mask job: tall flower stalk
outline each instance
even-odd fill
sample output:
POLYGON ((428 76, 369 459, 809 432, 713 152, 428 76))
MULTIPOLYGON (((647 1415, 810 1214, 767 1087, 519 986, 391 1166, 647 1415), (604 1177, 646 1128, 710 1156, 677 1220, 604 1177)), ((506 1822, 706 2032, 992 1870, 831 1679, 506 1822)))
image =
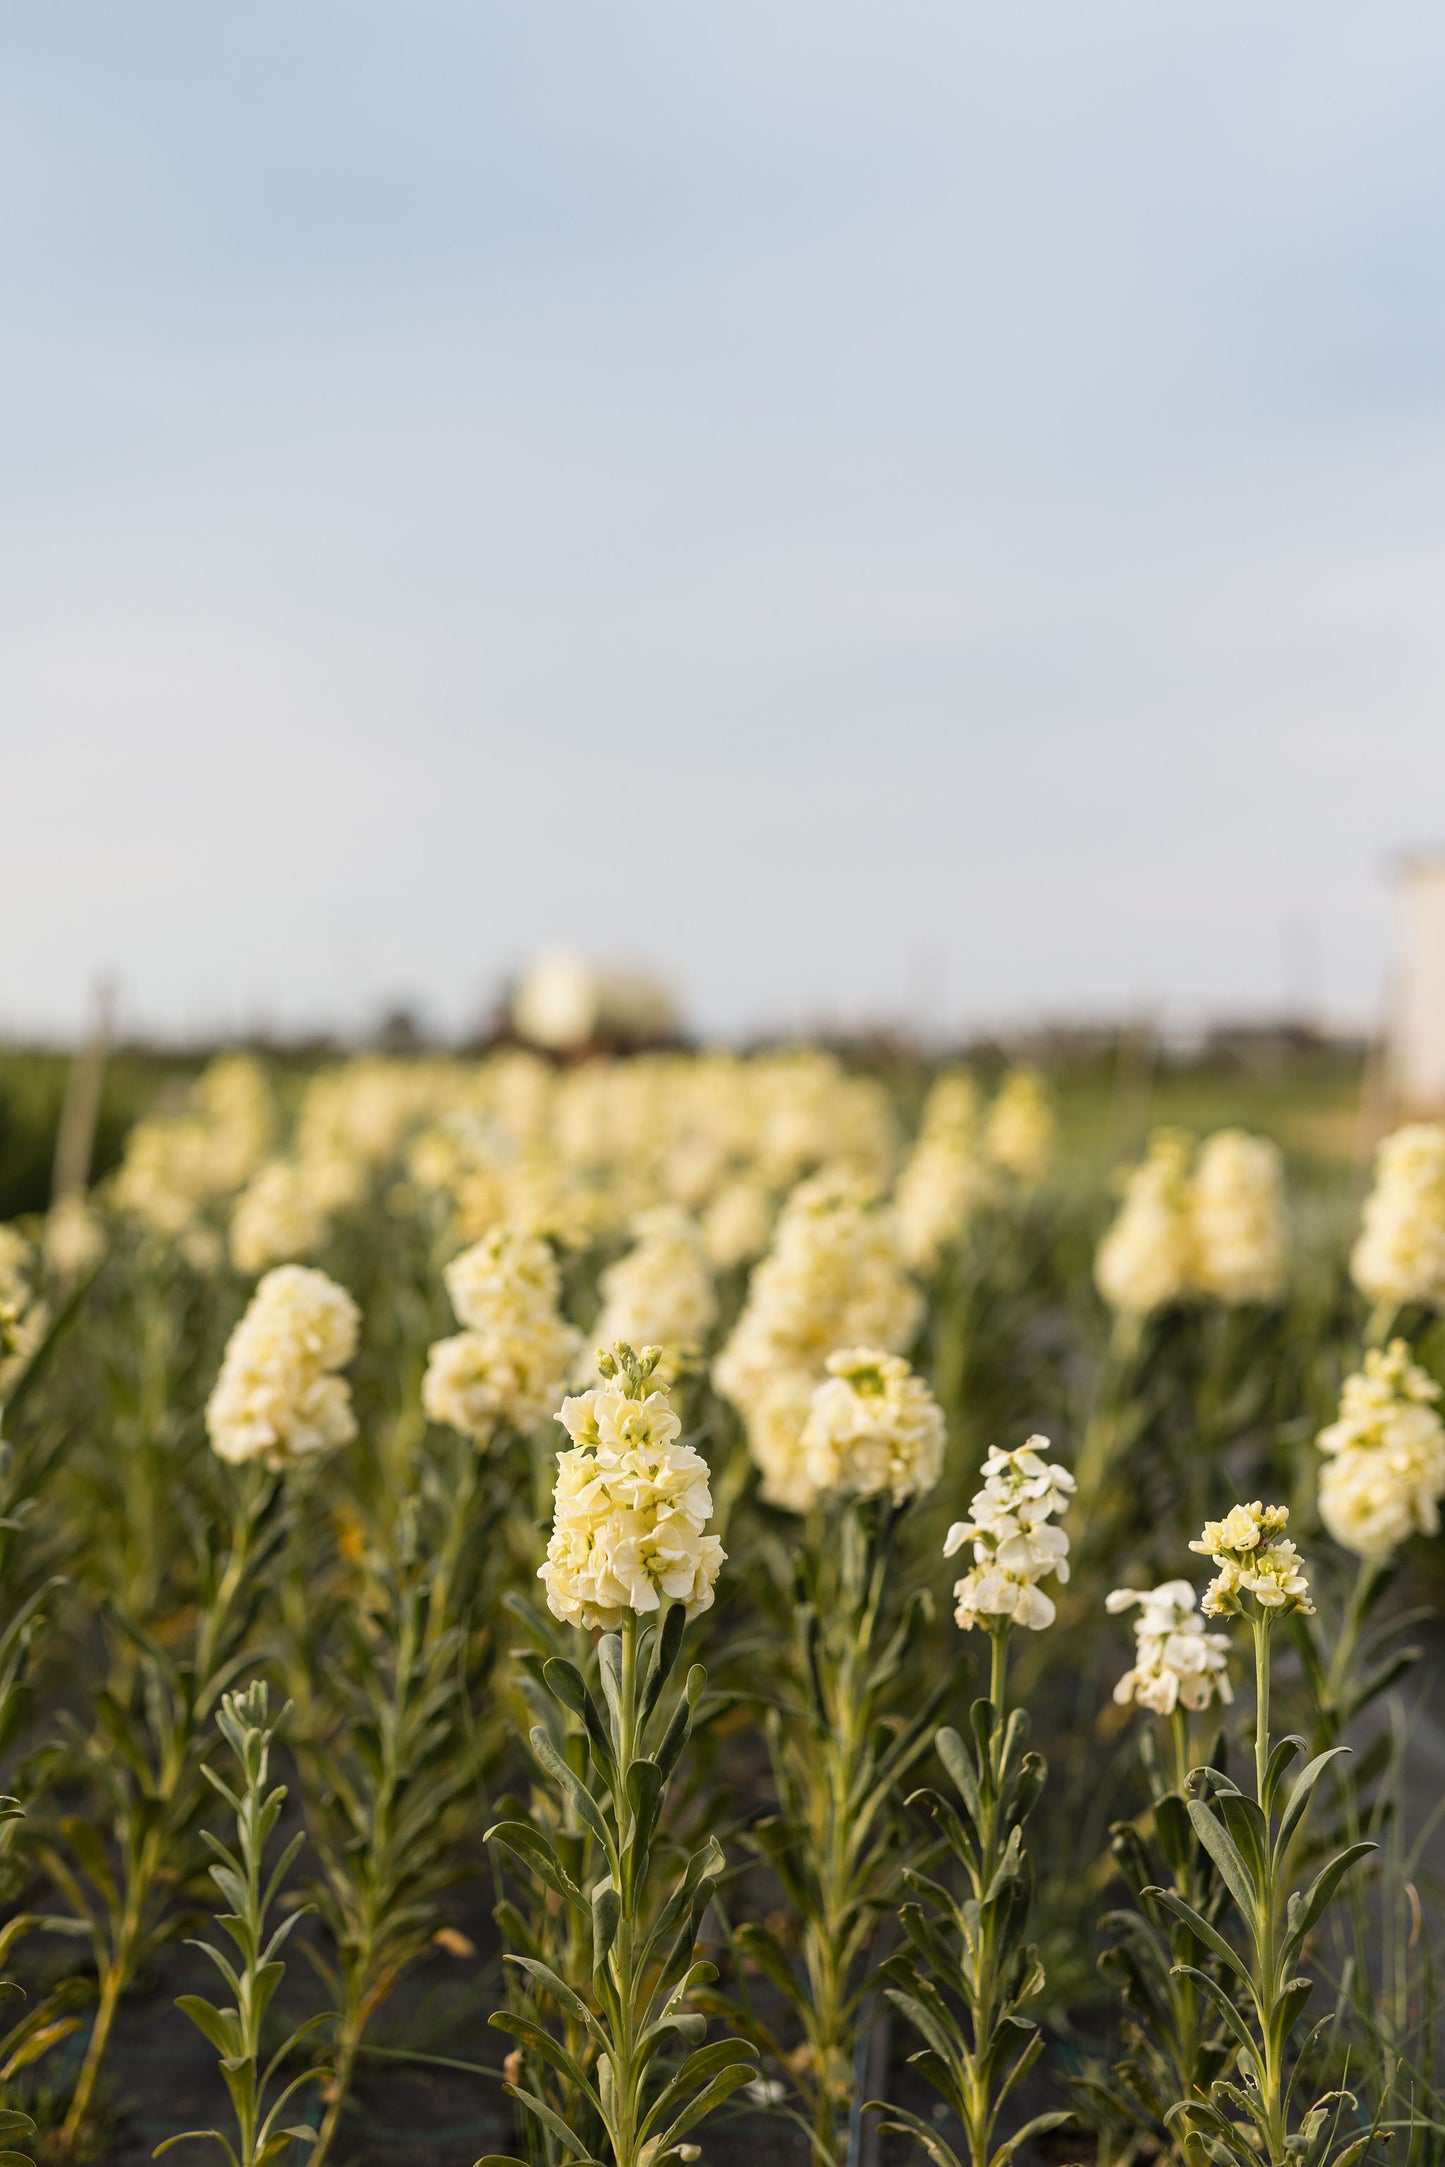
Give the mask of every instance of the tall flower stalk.
POLYGON ((339 2138, 362 2045, 375 2018, 407 1973, 433 1944, 442 1925, 441 1897, 462 1871, 460 1852, 478 1760, 467 1685, 466 1630, 445 1608, 445 1588, 420 1550, 415 1513, 401 1512, 395 1558, 368 1553, 354 1613, 348 1604, 343 1637, 331 1666, 328 1721, 297 1748, 304 1776, 308 1823, 322 1872, 314 1903, 331 1942, 331 1952, 317 1960, 336 2008, 323 2120, 311 2161, 321 2167, 339 2138))
POLYGON ((273 2167, 297 2142, 314 2143, 310 2126, 284 2124, 281 2119, 292 2098, 325 2073, 308 2069, 271 2093, 285 2062, 308 2033, 328 2019, 320 2012, 290 2033, 267 2059, 262 2041, 267 2015, 286 1970, 280 1951, 309 1906, 298 1907, 273 1928, 269 1917, 281 1884, 306 1839, 298 1831, 268 1871, 265 1854, 287 1794, 285 1786, 270 1784, 270 1749, 286 1711, 271 1719, 266 1684, 255 1680, 245 1691, 223 1695, 217 1724, 240 1769, 235 1791, 208 1766, 205 1777, 235 1815, 234 1849, 206 1830, 205 1840, 214 1857, 209 1873, 229 1908, 218 1917, 236 1953, 199 1941, 235 2000, 221 2008, 194 1993, 179 1997, 177 2004, 216 2049, 235 2118, 233 2139, 217 2129, 194 2129, 169 2138, 156 2148, 155 2158, 180 2142, 208 2138, 219 2145, 231 2167, 273 2167))
MULTIPOLYGON (((1047 1440, 1034 1436, 1020 1452, 990 1451, 969 1520, 950 1530, 946 1555, 971 1540, 975 1564, 956 1585, 956 1620, 963 1629, 983 1628, 990 1640, 990 1693, 973 1704, 967 1737, 946 1726, 935 1737, 936 1752, 957 1793, 956 1802, 930 1790, 922 1794, 958 1871, 954 1888, 912 1867, 904 1875, 919 1900, 904 1906, 900 1917, 909 1948, 889 1961, 890 1999, 925 2042, 912 2060, 962 2123, 968 2167, 1006 2167, 1020 2146, 1071 2119, 1067 2109, 1041 2113, 999 2141, 996 2133, 1001 2112, 1044 2048, 1043 2035, 1027 2010, 1046 1982, 1039 1951, 1027 1940, 1034 1874, 1022 1841, 1025 1824, 1045 1785, 1046 1765, 1028 1746, 1028 1712, 1007 1706, 1008 1649, 1014 1627, 1043 1631, 1056 1615, 1041 1580, 1067 1578, 1068 1537, 1050 1522, 1074 1490, 1069 1474, 1044 1458, 1047 1440)), ((904 2109, 874 2101, 886 2127, 913 2134, 939 2167, 959 2167, 958 2157, 934 2124, 904 2109)))
POLYGON ((178 1661, 141 1624, 114 1612, 115 1631, 132 1658, 114 1669, 122 1691, 101 1687, 95 1695, 96 1723, 85 1743, 86 1771, 96 1778, 103 1809, 93 1817, 66 1815, 42 1857, 48 1873, 91 1941, 97 1970, 96 2014, 59 2140, 63 2151, 77 2147, 89 2122, 121 1997, 147 1960, 184 1923, 173 1896, 187 1869, 203 1790, 201 1760, 211 1713, 244 1662, 262 1568, 286 1526, 277 1477, 287 1468, 309 1467, 354 1435, 356 1424, 342 1368, 355 1350, 359 1316, 349 1294, 319 1271, 288 1265, 267 1274, 231 1336, 206 1412, 213 1451, 228 1469, 229 1535, 223 1546, 202 1539, 197 1614, 189 1655, 178 1661))
POLYGON ((729 2012, 800 2086, 818 2159, 832 2162, 855 2150, 859 2128, 859 2048, 873 2006, 870 1952, 881 1919, 897 1902, 907 1835, 895 1806, 897 1788, 925 1750, 949 1681, 921 1693, 908 1667, 931 1610, 925 1590, 896 1605, 892 1589, 900 1522, 911 1500, 932 1488, 942 1467, 944 1419, 928 1388, 902 1358, 856 1348, 830 1357, 828 1380, 815 1390, 800 1447, 809 1480, 831 1508, 816 1510, 795 1563, 789 1702, 771 1709, 767 1726, 778 1812, 752 1828, 753 1841, 776 1873, 798 1924, 799 1962, 770 1925, 752 1921, 738 1928, 737 1947, 782 1991, 803 2034, 801 2050, 789 2053, 757 2013, 730 2003, 729 2012))
POLYGON ((700 1666, 692 1666, 680 1693, 664 1699, 689 1616, 710 1605, 723 1552, 705 1530, 711 1509, 705 1462, 679 1438, 680 1420, 654 1379, 660 1351, 619 1345, 599 1357, 600 1387, 565 1402, 560 1416, 575 1445, 559 1455, 555 1524, 542 1574, 553 1615, 604 1632, 597 1651, 605 1714, 576 1664, 555 1657, 542 1674, 555 1703, 577 1723, 586 1749, 568 1757, 540 1723, 531 1732, 532 1751, 544 1778, 594 1837, 605 1872, 589 1887, 578 1886, 548 1835, 531 1821, 504 1821, 487 1833, 530 1867, 586 1930, 586 1966, 570 1979, 541 1956, 511 1954, 585 2043, 581 2056, 538 2018, 503 2010, 491 2019, 566 2086, 590 2126, 579 2131, 540 2086, 507 2085, 526 2113, 580 2162, 604 2158, 614 2167, 658 2167, 678 2157, 685 2133, 757 2072, 753 2048, 739 2039, 705 2043, 706 2017, 688 2005, 693 1992, 715 1976, 714 1966, 693 1960, 697 1931, 725 1861, 714 1837, 674 1873, 661 1832, 668 1787, 684 1752, 707 1681, 700 1666))
POLYGON ((1214 2080, 1209 2100, 1180 2099, 1170 2111, 1170 2122, 1199 2135, 1211 2157, 1249 2167, 1349 2166, 1371 2142, 1369 2132, 1336 2146, 1336 2129, 1349 2095, 1328 2093, 1299 2115, 1293 2101, 1292 2041, 1314 1983, 1299 1970, 1306 1938, 1325 1912, 1350 1867, 1376 1847, 1367 1841, 1348 1845, 1325 1864, 1305 1891, 1290 1891, 1286 1869, 1290 1850, 1324 1770, 1344 1748, 1333 1746, 1309 1759, 1284 1797, 1286 1774, 1307 1743, 1295 1735, 1270 1743, 1271 1639, 1277 1619, 1314 1610, 1301 1560, 1285 1532, 1285 1507, 1237 1505, 1222 1522, 1210 1522, 1190 1548, 1215 1560, 1216 1574, 1202 1601, 1206 1615, 1247 1618, 1252 1634, 1256 1692, 1253 1796, 1242 1791, 1218 1770, 1196 1771, 1197 1794, 1188 1801, 1189 1820, 1232 1897, 1242 1930, 1242 1951, 1175 1888, 1151 1891, 1223 1966, 1221 1976, 1190 1963, 1179 1967, 1217 2011, 1234 2045, 1241 2084, 1226 2076, 1214 2080))
POLYGON ((1100 1968, 1119 1990, 1126 2006, 1126 2051, 1108 2078, 1089 2074, 1078 2084, 1112 2122, 1122 2121, 1191 2167, 1205 2167, 1204 2143, 1196 2131, 1169 2126, 1168 2115, 1179 2100, 1204 2100, 1233 2057, 1230 2035, 1190 1974, 1191 1966, 1218 1975, 1217 1961, 1183 1922, 1162 1905, 1156 1892, 1162 1871, 1174 1891, 1217 1928, 1229 1894, 1194 1832, 1188 1816, 1189 1772, 1194 1763, 1191 1723, 1217 1702, 1227 1705, 1234 1699, 1226 1662, 1228 1635, 1206 1631, 1192 1583, 1176 1579, 1148 1591, 1117 1589, 1105 1601, 1111 1615, 1137 1608, 1135 1662, 1114 1688, 1115 1703, 1136 1704, 1156 1720, 1139 1735, 1152 1803, 1147 1822, 1120 1822, 1111 1831, 1111 1854, 1137 1908, 1109 1913, 1102 1924, 1118 1937, 1101 1957, 1100 1968))
POLYGON ((799 1562, 791 1667, 798 1705, 769 1715, 768 1734, 778 1812, 752 1828, 752 1840, 777 1875, 799 1927, 797 1961, 772 1924, 748 1921, 736 1930, 738 1950, 782 1991, 803 2033, 802 2051, 791 2053, 753 2010, 746 2020, 751 2035, 799 2086, 811 2125, 815 2155, 825 2161, 841 2159, 855 2143, 860 2035, 871 2009, 869 1950, 880 1923, 896 1902, 907 1837, 893 1805, 898 1787, 926 1748, 948 1681, 916 1701, 906 1717, 898 1708, 899 1688, 928 1616, 927 1595, 919 1590, 898 1612, 890 1599, 898 1511, 881 1500, 849 1506, 826 1522, 826 1546, 799 1562))
MULTIPOLYGON (((2 2148, 12 2139, 34 2133, 34 2119, 11 2106, 10 2081, 80 2026, 80 2019, 70 2011, 70 1984, 62 1982, 0 2035, 0 2167, 17 2167, 25 2156, 2 2148)), ((43 1583, 21 1601, 0 1632, 0 1752, 9 1755, 24 1722, 35 1644, 47 1626, 41 1605, 63 1584, 56 1578, 43 1583)), ((30 1877, 28 1865, 18 1854, 27 1810, 21 1796, 0 1794, 0 1890, 7 1914, 0 1923, 0 1966, 7 1968, 14 1949, 32 1928, 48 1923, 33 1913, 8 1909, 30 1877)), ((13 1463, 9 1446, 0 1440, 0 1568, 12 1566, 16 1537, 23 1532, 26 1503, 12 1497, 13 1463)), ((0 2003, 25 1998, 17 1982, 0 1977, 0 2003)))
POLYGON ((189 1654, 179 1661, 139 1627, 115 1618, 132 1659, 127 1671, 136 1681, 124 1701, 102 1686, 95 1694, 96 1724, 85 1743, 85 1766, 98 1788, 96 1811, 65 1815, 39 1853, 47 1873, 92 1946, 97 1978, 95 2016, 59 2140, 63 2150, 77 2146, 89 2122, 121 1998, 141 1969, 186 1923, 174 1899, 195 1839, 196 1816, 203 1796, 201 1760, 209 1717, 245 1657, 258 1565, 280 1538, 282 1520, 275 1506, 276 1483, 256 1472, 238 1480, 229 1538, 219 1551, 202 1553, 201 1606, 189 1654))

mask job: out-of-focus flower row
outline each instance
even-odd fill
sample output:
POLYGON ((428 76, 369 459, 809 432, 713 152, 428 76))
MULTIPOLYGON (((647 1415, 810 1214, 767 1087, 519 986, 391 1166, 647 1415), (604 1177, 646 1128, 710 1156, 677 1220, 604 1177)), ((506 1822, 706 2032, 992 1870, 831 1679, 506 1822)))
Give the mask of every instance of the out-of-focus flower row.
MULTIPOLYGON (((0 1394, 42 1336, 57 1296, 97 1262, 111 1222, 129 1221, 200 1268, 271 1274, 215 1390, 212 1433, 225 1456, 301 1457, 343 1441, 350 1420, 339 1375, 355 1342, 355 1315, 308 1270, 340 1219, 364 1206, 424 1224, 461 1330, 433 1344, 421 1395, 427 1416, 475 1439, 545 1423, 567 1386, 586 1387, 597 1345, 658 1346, 670 1371, 710 1356, 714 1388, 739 1414, 769 1504, 804 1512, 826 1495, 887 1490, 897 1502, 931 1486, 942 1458, 942 1427, 904 1361, 924 1326, 928 1283, 990 1215, 1020 1211, 1048 1181, 1058 1148, 1051 1094, 1032 1069, 1009 1071, 989 1102, 968 1070, 946 1070, 933 1081, 910 1140, 889 1087, 815 1049, 757 1056, 664 1054, 563 1069, 511 1048, 480 1061, 357 1059, 288 1083, 242 1053, 217 1059, 182 1097, 133 1129, 121 1168, 92 1205, 73 1198, 49 1217, 40 1246, 0 1226, 0 1394), (593 1327, 585 1337, 565 1315, 559 1258, 601 1246, 593 1327), (752 1267, 735 1319, 718 1343, 720 1274, 752 1267)), ((1272 1142, 1229 1128, 1204 1140, 1161 1128, 1122 1183, 1122 1202, 1097 1247, 1095 1281, 1110 1307, 1134 1323, 1180 1303, 1273 1304, 1285 1295, 1291 1258, 1281 1154, 1272 1142)), ((1324 1431, 1320 1512, 1338 1541, 1363 1555, 1389 1553, 1413 1531, 1434 1532, 1445 1481, 1445 1438, 1431 1381, 1396 1343, 1348 1382, 1339 1420, 1324 1431)), ((1385 1139, 1350 1269, 1380 1321, 1411 1303, 1445 1309, 1445 1128, 1417 1123, 1385 1139)))

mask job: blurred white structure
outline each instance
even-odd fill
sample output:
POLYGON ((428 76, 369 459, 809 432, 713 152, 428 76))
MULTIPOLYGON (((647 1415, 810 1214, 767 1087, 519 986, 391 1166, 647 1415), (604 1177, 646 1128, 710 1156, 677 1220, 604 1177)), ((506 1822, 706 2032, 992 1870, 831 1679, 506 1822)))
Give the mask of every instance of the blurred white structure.
POLYGON ((673 999, 663 984, 644 972, 595 966, 573 951, 554 951, 539 956, 524 970, 511 1003, 512 1023, 519 1036, 535 1045, 557 1052, 575 1051, 594 1043, 625 1045, 654 1043, 675 1036, 679 1023, 673 999))
POLYGON ((1403 961, 1391 1020, 1389 1069, 1391 1096, 1402 1113, 1445 1113, 1445 850, 1407 859, 1400 874, 1404 926, 1403 961))

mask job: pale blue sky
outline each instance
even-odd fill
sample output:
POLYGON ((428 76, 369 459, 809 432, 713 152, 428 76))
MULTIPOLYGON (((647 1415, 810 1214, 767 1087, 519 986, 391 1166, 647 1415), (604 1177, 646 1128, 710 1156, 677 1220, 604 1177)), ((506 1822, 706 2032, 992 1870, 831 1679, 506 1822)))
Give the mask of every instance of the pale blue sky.
POLYGON ((574 0, 13 1, 0 5, 0 667, 8 917, 0 1022, 66 1026, 98 971, 118 973, 128 1014, 155 1025, 361 1020, 404 991, 445 1024, 463 1020, 528 949, 562 941, 661 964, 709 1027, 908 1012, 977 1023, 1164 1000, 1175 1013, 1276 1002, 1312 948, 1314 988, 1341 1014, 1370 1014, 1388 966, 1390 853, 1445 830, 1445 8, 1329 0, 1161 8, 1155 0, 574 0))

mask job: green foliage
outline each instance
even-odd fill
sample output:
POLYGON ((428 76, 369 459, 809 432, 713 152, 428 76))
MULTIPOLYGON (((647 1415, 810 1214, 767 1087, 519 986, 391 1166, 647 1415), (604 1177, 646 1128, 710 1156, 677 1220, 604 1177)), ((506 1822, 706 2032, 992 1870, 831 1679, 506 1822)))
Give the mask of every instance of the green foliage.
POLYGON ((1232 2035, 1195 1980, 1196 1971, 1219 1981, 1222 1966, 1214 1950, 1164 1905, 1157 1891, 1163 1881, 1218 1931, 1229 1899, 1227 1888, 1194 1831, 1183 1793, 1165 1786, 1153 1746, 1152 1725, 1139 1731, 1152 1793, 1151 1809, 1137 1822, 1116 1824, 1111 1833, 1111 1857, 1133 1900, 1133 1908, 1109 1912, 1099 1925, 1117 1938, 1100 1956, 1100 1969, 1123 2003, 1125 2052, 1108 2075, 1088 2074, 1078 2087, 1105 2124, 1118 2124, 1159 2151, 1173 2151, 1192 2167, 1199 2167, 1203 2148, 1192 2132, 1169 2121, 1177 2101, 1206 2100, 1233 2058, 1232 2035))
MULTIPOLYGON (((8 2102, 12 2080, 77 2028, 80 2020, 69 2012, 70 1992, 62 1985, 0 2034, 0 2167, 23 2167, 26 2156, 9 2147, 9 2140, 34 2134, 33 2118, 8 2102)), ((0 1633, 0 1754, 9 1748, 24 1722, 34 1648, 47 1623, 41 1606, 61 1583, 52 1580, 24 1600, 0 1633)), ((0 1794, 0 1897, 8 1904, 24 1885, 25 1871, 16 1851, 26 1812, 18 1796, 0 1794)), ((10 1496, 13 1462, 9 1447, 0 1441, 0 1496, 10 1508, 0 1519, 0 1557, 23 1528, 28 1514, 10 1496)), ((0 1924, 0 1966, 8 1967, 15 1948, 30 1931, 46 1922, 34 1912, 10 1911, 0 1924)), ((21 1988, 9 1978, 0 1978, 0 2001, 24 2000, 21 1988)))
POLYGON ((187 1655, 177 1660, 151 1633, 116 1609, 106 1617, 116 1655, 111 1681, 94 1689, 94 1721, 89 1733, 72 1732, 72 1765, 91 1793, 89 1810, 64 1813, 50 1826, 39 1856, 72 1922, 90 1941, 97 1977, 96 2013, 62 2135, 72 2147, 88 2123, 122 1993, 158 1950, 193 1923, 192 1908, 176 1901, 196 1863, 196 1828, 209 1772, 201 1763, 212 1711, 246 1662, 258 1580, 285 1527, 276 1481, 243 1474, 237 1480, 228 1542, 219 1548, 202 1534, 198 1563, 199 1605, 187 1655))
POLYGON ((323 2073, 305 2069, 270 2096, 284 2065, 307 2034, 328 2020, 323 2012, 308 2018, 265 2059, 262 2038, 267 2013, 287 1969, 280 1951, 309 1906, 296 1907, 273 1929, 269 1919, 278 1891, 306 1838, 298 1831, 267 1874, 264 1853, 279 1821, 287 1787, 269 1784, 270 1749, 287 1711, 271 1720, 266 1683, 254 1680, 244 1691, 223 1694, 216 1722, 238 1765, 241 1777, 235 1791, 208 1765, 202 1773, 236 1818, 234 1850, 209 1831, 202 1832, 214 1859, 209 1873, 227 1907, 216 1918, 233 1945, 235 1956, 209 1942, 199 1942, 234 1999, 220 2008, 197 1994, 181 1996, 177 2004, 215 2048, 235 2118, 235 2140, 218 2129, 191 2130, 163 2142, 153 2157, 191 2139, 208 2139, 222 2147, 230 2167, 265 2167, 284 2158, 294 2143, 312 2144, 316 2134, 309 2126, 283 2123, 281 2117, 297 2094, 323 2073))
POLYGON ((599 1643, 597 1662, 603 1706, 576 1664, 554 1656, 544 1664, 545 1683, 577 1749, 561 1752, 546 1725, 533 1726, 530 1745, 545 1784, 591 1836, 602 1873, 578 1883, 551 1837, 528 1820, 504 1820, 487 1832, 545 1885, 580 1930, 572 1947, 586 1959, 574 1968, 554 1936, 553 1950, 573 1976, 567 1977, 543 1956, 516 1949, 509 1957, 531 1978, 555 2013, 551 2027, 509 2009, 491 2020, 516 2038, 580 2106, 581 2130, 555 2104, 547 2085, 507 2085, 529 2116, 561 2144, 566 2160, 622 2167, 666 2167, 689 2130, 757 2073, 754 2051, 741 2039, 706 2043, 706 2018, 688 2005, 696 1990, 716 1976, 713 1965, 693 1958, 698 1930, 725 1863, 714 1837, 679 1865, 670 1855, 664 1823, 667 1794, 706 1689, 706 1674, 695 1664, 676 1696, 665 1692, 681 1651, 685 1612, 675 1604, 654 1624, 643 1627, 633 1611, 599 1643), (581 2053, 559 2033, 558 2020, 571 2022, 581 2053))
POLYGON ((778 1811, 752 1823, 747 1839, 777 1877, 798 1926, 798 1958, 766 1921, 745 1921, 735 1934, 736 1951, 780 1992, 802 2034, 803 2052, 790 2051, 753 2006, 736 1997, 713 2000, 801 2091, 817 2156, 832 2161, 844 2149, 858 2096, 858 2038, 872 2013, 870 1950, 881 1920, 896 1908, 908 1840, 899 1789, 923 1752, 951 1683, 948 1669, 924 1690, 914 1660, 932 1609, 929 1594, 918 1590, 898 1607, 891 1589, 902 1514, 882 1499, 846 1505, 823 1517, 793 1559, 794 1592, 785 1697, 769 1707, 766 1728, 778 1811))
MULTIPOLYGON (((910 2059, 962 2122, 969 2167, 1005 2167, 1022 2145, 1069 2120, 1066 2109, 1034 2116, 995 2144, 1001 2109, 1043 2052, 1044 2036, 1028 2010, 1046 1981, 1038 1950, 1027 1938, 1033 1890, 1032 1865, 1022 1843, 1023 1828, 1043 1789, 1046 1772, 1041 1756, 1027 1749, 1029 1722, 1024 1709, 1006 1713, 1002 1694, 1006 1628, 995 1637, 994 1697, 973 1703, 968 1738, 946 1726, 935 1737, 937 1754, 954 1787, 958 1803, 933 1790, 920 1793, 961 1876, 956 1889, 914 1866, 904 1871, 915 1898, 900 1913, 908 1948, 886 1964, 889 1998, 925 2043, 910 2059)), ((885 2101, 873 2101, 885 2127, 913 2134, 938 2167, 958 2167, 958 2157, 935 2126, 885 2101)))
POLYGON ((312 1892, 334 1954, 317 1960, 337 2011, 327 2108, 313 2162, 326 2158, 340 2128, 358 2053, 376 2013, 431 1944, 442 1921, 441 1896, 459 1878, 461 1840, 469 1820, 481 1749, 470 1708, 467 1628, 450 1620, 434 1556, 420 1546, 415 1512, 400 1516, 395 1558, 369 1550, 360 1576, 338 1607, 339 1641, 328 1644, 324 1665, 326 1713, 315 1734, 299 1743, 310 1834, 323 1876, 312 1892))
POLYGON ((1284 1783, 1293 1761, 1308 1748, 1305 1739, 1290 1735, 1269 1752, 1257 1798, 1243 1792, 1219 1769, 1198 1772, 1199 1794, 1187 1801, 1190 1823, 1232 1900, 1242 1936, 1242 1948, 1174 1888, 1151 1891, 1215 1960, 1213 1969, 1186 1960, 1177 1967, 1213 2008, 1234 2046, 1234 2074, 1214 2079, 1207 2102, 1184 2096, 1169 2109, 1168 2123, 1199 2134, 1208 2158, 1220 2167, 1283 2167, 1292 2160, 1304 2167, 1347 2167, 1370 2145, 1371 2131, 1339 2137, 1339 2124, 1352 2098, 1343 2091, 1319 2097, 1302 2113, 1294 2113, 1290 2047, 1314 1985, 1302 1969, 1305 1945, 1353 1864, 1376 1848, 1371 1841, 1352 1843, 1326 1861, 1305 1890, 1290 1890, 1284 1870, 1294 1834, 1302 1825, 1319 1781, 1342 1747, 1331 1748, 1307 1761, 1281 1805, 1284 1783))

